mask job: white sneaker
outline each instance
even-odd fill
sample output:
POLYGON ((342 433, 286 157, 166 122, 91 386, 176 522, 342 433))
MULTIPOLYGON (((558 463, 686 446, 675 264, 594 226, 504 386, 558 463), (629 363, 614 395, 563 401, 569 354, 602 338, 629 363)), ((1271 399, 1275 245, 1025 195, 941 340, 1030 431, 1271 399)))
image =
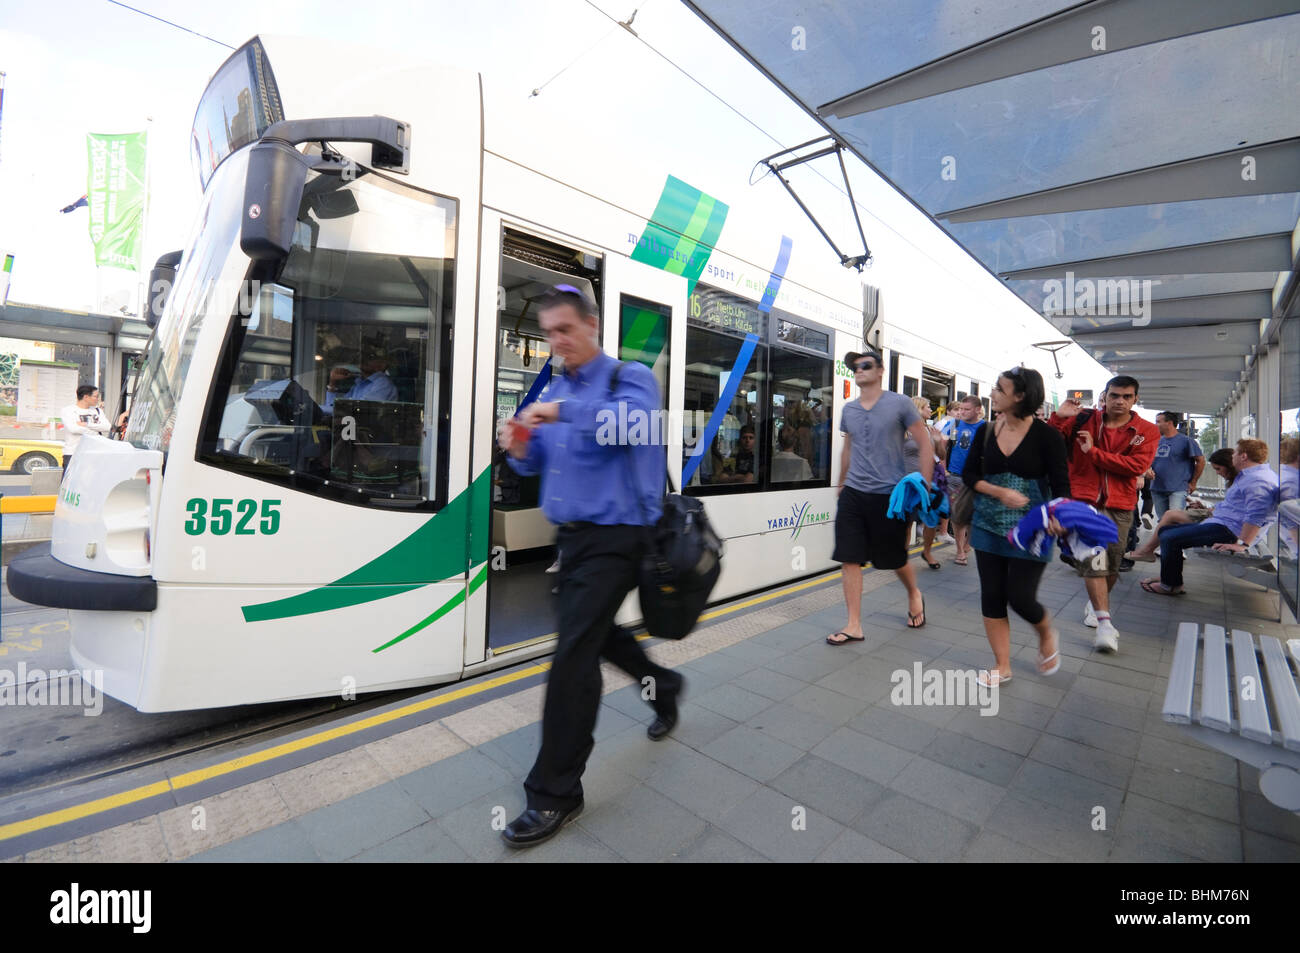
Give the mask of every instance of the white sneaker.
POLYGON ((544 571, 548 574, 554 574, 560 572, 560 560, 558 557, 555 562, 548 568, 544 571))
POLYGON ((1095 615, 1093 607, 1089 601, 1085 601, 1084 625, 1093 629, 1098 627, 1098 621, 1095 615))
POLYGON ((1108 618, 1107 620, 1101 620, 1097 627, 1097 632, 1094 642, 1094 649, 1100 652, 1111 653, 1118 653, 1118 631, 1108 618))
POLYGON ((948 534, 942 534, 937 537, 937 541, 944 542, 942 543, 956 544, 956 538, 948 534))

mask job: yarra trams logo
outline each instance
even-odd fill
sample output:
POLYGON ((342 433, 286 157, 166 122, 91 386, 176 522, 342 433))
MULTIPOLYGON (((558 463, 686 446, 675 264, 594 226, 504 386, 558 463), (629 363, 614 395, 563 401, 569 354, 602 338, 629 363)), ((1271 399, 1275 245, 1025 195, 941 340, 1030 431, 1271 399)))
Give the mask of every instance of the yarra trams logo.
POLYGON ((832 515, 830 511, 812 512, 810 501, 805 501, 801 504, 791 505, 791 515, 770 518, 766 520, 768 530, 790 529, 792 538, 797 538, 802 529, 807 526, 832 522, 832 515))

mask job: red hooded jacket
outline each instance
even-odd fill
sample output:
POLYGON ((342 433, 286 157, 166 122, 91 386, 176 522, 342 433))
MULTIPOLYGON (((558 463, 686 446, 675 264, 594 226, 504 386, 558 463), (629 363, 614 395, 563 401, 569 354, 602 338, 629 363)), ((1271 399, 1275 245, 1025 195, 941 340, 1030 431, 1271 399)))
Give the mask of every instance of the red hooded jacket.
POLYGON ((1133 510, 1137 503, 1137 479, 1152 467, 1160 439, 1159 430, 1155 425, 1133 414, 1129 423, 1120 429, 1128 436, 1123 448, 1115 453, 1104 448, 1113 445, 1114 430, 1110 431, 1112 440, 1104 440, 1101 432, 1104 426, 1104 411, 1093 410, 1092 415, 1079 427, 1092 433, 1093 449, 1088 454, 1082 451, 1074 434, 1075 417, 1062 417, 1054 412, 1048 422, 1064 436, 1069 454, 1069 474, 1072 498, 1078 501, 1111 509, 1133 510))

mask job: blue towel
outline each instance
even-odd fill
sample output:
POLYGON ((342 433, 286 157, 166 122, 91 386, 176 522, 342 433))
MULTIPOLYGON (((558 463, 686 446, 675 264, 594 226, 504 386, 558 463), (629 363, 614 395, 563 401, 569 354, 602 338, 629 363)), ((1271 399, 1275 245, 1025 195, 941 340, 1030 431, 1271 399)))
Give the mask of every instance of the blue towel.
POLYGON ((936 527, 942 518, 949 514, 949 505, 946 494, 929 485, 919 472, 913 472, 904 477, 895 487, 891 494, 887 514, 889 518, 921 522, 928 527, 936 527))
POLYGON ((1082 561, 1090 559, 1118 541, 1117 527, 1111 519, 1091 506, 1072 500, 1058 498, 1033 509, 1007 535, 1008 541, 1018 548, 1037 556, 1050 551, 1053 539, 1047 530, 1049 520, 1054 518, 1064 528, 1069 531, 1064 543, 1070 550, 1075 559, 1082 561))

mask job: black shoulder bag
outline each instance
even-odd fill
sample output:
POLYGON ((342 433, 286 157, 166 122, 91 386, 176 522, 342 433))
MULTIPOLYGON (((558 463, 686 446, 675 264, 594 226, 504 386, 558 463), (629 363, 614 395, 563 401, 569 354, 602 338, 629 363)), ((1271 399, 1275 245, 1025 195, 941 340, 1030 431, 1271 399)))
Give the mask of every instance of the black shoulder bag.
MULTIPOLYGON (((667 485, 673 491, 663 496, 661 518, 653 528, 643 523, 644 551, 638 573, 638 593, 644 621, 650 636, 679 641, 693 630, 720 575, 723 543, 711 526, 701 501, 677 493, 670 476, 665 473, 667 485)), ((635 483, 635 461, 629 445, 627 452, 629 486, 645 518, 644 505, 635 483)), ((608 392, 611 397, 618 383, 623 365, 621 361, 611 375, 608 392)))

